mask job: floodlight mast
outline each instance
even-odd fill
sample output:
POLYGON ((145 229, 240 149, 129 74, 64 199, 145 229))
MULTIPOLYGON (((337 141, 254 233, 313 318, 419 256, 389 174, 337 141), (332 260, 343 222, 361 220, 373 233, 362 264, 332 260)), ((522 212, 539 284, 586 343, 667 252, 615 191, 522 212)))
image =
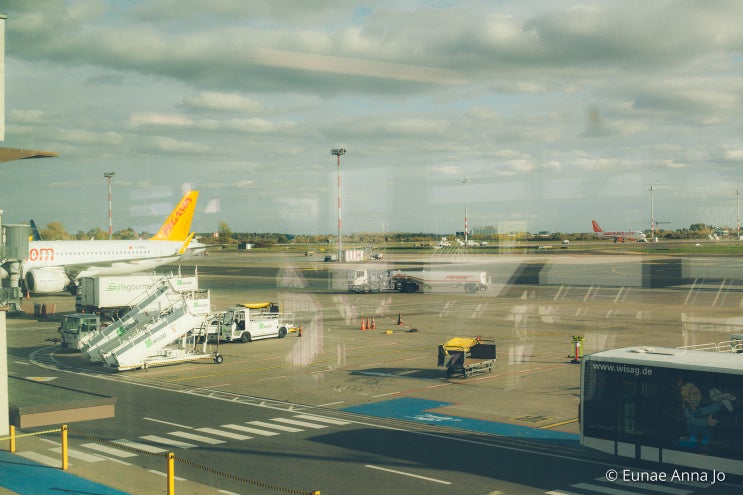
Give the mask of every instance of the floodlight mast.
POLYGON ((736 241, 740 241, 741 240, 740 233, 741 222, 740 221, 740 208, 739 203, 740 197, 740 193, 739 189, 736 189, 736 208, 737 230, 737 236, 736 241))
POLYGON ((331 154, 337 157, 337 192, 338 222, 337 226, 338 234, 338 262, 342 262, 342 226, 341 203, 341 183, 340 164, 341 162, 340 157, 346 153, 346 149, 342 148, 331 148, 331 154))
POLYGON ((111 182, 111 178, 116 174, 113 172, 106 172, 103 177, 107 178, 108 186, 108 206, 109 234, 109 240, 113 239, 112 238, 112 205, 111 182))
POLYGON ((464 227, 465 247, 469 246, 468 245, 468 205, 467 190, 467 186, 472 180, 466 177, 465 177, 462 182, 464 185, 464 201, 465 205, 464 220, 464 227))

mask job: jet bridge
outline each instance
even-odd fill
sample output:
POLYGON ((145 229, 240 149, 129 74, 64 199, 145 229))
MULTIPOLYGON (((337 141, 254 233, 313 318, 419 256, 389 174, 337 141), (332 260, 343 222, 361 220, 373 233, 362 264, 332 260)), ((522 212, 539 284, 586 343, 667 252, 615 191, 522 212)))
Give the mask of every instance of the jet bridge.
POLYGON ((20 286, 21 264, 28 254, 28 238, 30 231, 29 225, 2 225, 2 210, 0 210, 0 306, 8 309, 13 312, 21 312, 22 292, 20 286))

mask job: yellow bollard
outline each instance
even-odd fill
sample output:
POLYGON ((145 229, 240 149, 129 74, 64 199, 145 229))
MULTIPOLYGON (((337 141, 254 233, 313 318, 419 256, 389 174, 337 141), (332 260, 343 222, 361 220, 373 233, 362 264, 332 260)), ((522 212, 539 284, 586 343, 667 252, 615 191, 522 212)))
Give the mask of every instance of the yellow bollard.
POLYGON ((167 495, 175 495, 174 486, 174 457, 175 459, 174 453, 170 452, 167 455, 167 495))
POLYGON ((10 434, 9 443, 9 452, 11 453, 15 453, 16 451, 15 425, 10 425, 9 428, 9 436, 10 434))
POLYGON ((68 461, 68 426, 63 424, 61 428, 62 444, 62 470, 68 470, 69 466, 68 461))

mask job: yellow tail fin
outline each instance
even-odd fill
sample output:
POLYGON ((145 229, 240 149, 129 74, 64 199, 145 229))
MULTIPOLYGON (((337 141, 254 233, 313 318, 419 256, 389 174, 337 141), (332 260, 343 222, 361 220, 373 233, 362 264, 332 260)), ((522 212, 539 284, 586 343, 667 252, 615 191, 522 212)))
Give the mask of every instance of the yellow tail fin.
POLYGON ((199 192, 197 191, 189 191, 183 197, 156 234, 149 239, 154 240, 185 241, 189 236, 190 228, 199 192))

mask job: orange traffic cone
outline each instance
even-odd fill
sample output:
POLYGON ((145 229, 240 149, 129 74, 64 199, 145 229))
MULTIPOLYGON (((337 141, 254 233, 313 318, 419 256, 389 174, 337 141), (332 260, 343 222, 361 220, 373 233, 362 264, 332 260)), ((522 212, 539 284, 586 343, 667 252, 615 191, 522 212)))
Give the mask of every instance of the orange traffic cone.
POLYGON ((372 317, 371 324, 370 328, 372 329, 376 329, 376 325, 374 317, 372 317))
POLYGON ((364 319, 362 316, 361 321, 361 325, 360 330, 364 331, 364 330, 368 329, 366 327, 366 324, 364 319))

